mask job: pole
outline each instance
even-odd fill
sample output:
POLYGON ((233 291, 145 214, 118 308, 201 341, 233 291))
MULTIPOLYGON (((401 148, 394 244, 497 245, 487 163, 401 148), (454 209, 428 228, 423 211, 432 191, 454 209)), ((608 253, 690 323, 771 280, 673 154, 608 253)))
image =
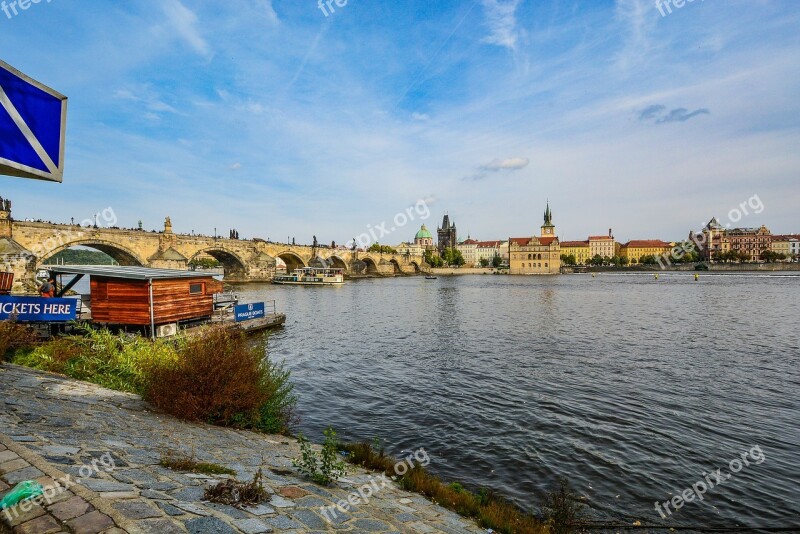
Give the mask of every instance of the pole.
POLYGON ((154 327, 154 316, 153 293, 153 282, 151 278, 149 281, 149 307, 150 315, 151 331, 151 335, 152 341, 156 339, 154 327))

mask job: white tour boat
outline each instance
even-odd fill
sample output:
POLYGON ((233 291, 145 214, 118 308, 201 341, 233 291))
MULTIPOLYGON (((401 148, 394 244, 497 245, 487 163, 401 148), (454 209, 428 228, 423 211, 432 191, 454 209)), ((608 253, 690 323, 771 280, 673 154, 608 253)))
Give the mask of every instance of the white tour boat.
POLYGON ((277 275, 273 280, 273 284, 296 285, 321 286, 336 286, 344 284, 344 270, 340 268, 328 268, 307 267, 294 270, 291 274, 277 275))

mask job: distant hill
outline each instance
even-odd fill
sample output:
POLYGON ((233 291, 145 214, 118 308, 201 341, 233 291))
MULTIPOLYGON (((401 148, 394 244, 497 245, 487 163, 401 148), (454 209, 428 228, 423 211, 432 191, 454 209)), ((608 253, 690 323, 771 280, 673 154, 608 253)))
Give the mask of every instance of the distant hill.
POLYGON ((62 264, 75 265, 111 265, 115 264, 114 260, 106 254, 100 251, 84 249, 67 249, 60 252, 49 259, 44 263, 50 265, 62 264))

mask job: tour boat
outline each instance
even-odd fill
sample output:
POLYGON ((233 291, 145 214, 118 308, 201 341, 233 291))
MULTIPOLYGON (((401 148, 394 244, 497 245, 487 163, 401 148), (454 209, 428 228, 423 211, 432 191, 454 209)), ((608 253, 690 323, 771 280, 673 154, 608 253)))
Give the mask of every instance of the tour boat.
POLYGON ((321 286, 336 286, 344 284, 344 270, 339 268, 328 268, 307 267, 294 270, 291 274, 281 275, 277 275, 273 280, 273 284, 296 285, 321 286))
POLYGON ((437 277, 432 275, 428 275, 424 278, 427 280, 436 280, 437 278, 437 277))

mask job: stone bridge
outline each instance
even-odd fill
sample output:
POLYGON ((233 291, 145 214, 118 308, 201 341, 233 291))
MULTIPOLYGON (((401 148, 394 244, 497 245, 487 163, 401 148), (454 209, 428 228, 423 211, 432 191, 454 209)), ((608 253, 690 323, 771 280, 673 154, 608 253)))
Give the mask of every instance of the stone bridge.
POLYGON ((12 220, 10 212, 0 209, 0 269, 15 271, 15 287, 26 281, 33 281, 36 273, 49 258, 70 247, 83 246, 102 251, 122 265, 188 270, 190 261, 206 254, 218 260, 224 268, 226 281, 239 282, 251 281, 256 282, 270 281, 276 273, 277 259, 281 259, 289 270, 306 266, 326 266, 342 268, 348 276, 361 275, 395 275, 427 272, 430 268, 421 256, 398 254, 383 254, 320 246, 287 245, 258 239, 244 240, 173 233, 168 219, 162 232, 21 221, 12 220))

